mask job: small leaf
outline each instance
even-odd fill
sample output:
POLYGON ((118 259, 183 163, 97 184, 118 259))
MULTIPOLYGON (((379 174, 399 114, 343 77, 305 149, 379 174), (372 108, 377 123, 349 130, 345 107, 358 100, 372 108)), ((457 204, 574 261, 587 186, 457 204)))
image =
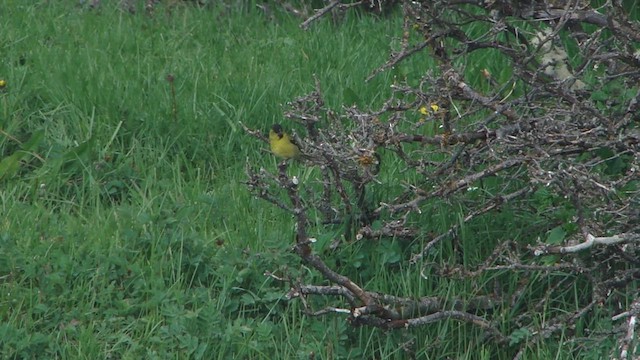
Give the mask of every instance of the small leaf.
POLYGON ((554 228, 550 231, 546 241, 547 244, 551 244, 556 245, 560 244, 564 241, 566 233, 562 226, 559 226, 554 228))
POLYGON ((378 231, 382 229, 382 221, 378 220, 375 220, 371 225, 371 230, 374 231, 378 231))
POLYGON ((346 87, 343 91, 343 96, 344 104, 351 105, 356 104, 360 102, 360 99, 356 92, 352 89, 348 87, 346 87))
POLYGON ((26 142, 22 145, 22 149, 26 151, 32 151, 36 149, 40 144, 41 143, 43 138, 44 138, 44 130, 39 130, 32 134, 31 138, 26 142))
POLYGON ((0 180, 14 176, 18 172, 20 168, 20 161, 31 152, 35 150, 40 144, 44 136, 44 130, 40 130, 32 134, 32 135, 27 142, 23 143, 20 150, 4 158, 0 162, 0 180))
POLYGON ((24 152, 20 151, 18 152, 6 157, 0 161, 0 180, 14 176, 20 167, 20 160, 25 154, 24 152))
POLYGON ((512 332, 510 336, 509 335, 510 340, 510 344, 508 345, 512 346, 522 342, 522 341, 527 339, 531 334, 529 330, 526 328, 521 328, 512 332))
POLYGON ((248 306, 255 305, 256 303, 256 301, 253 295, 246 293, 245 293, 241 295, 240 301, 244 306, 248 306))

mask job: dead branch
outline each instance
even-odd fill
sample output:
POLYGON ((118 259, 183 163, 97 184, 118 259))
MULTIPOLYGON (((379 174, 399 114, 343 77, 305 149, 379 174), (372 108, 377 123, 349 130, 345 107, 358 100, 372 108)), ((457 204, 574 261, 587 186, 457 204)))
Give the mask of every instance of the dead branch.
POLYGON ((615 235, 607 237, 596 237, 591 234, 587 234, 584 242, 578 244, 565 246, 552 246, 544 244, 531 248, 535 256, 539 256, 549 254, 560 254, 573 253, 585 250, 597 245, 611 245, 623 243, 640 242, 640 234, 632 233, 625 233, 623 234, 615 235))
MULTIPOLYGON (((388 58, 369 77, 407 65, 410 58, 436 64, 417 77, 397 80, 391 87, 392 95, 377 109, 365 109, 349 105, 335 110, 326 107, 317 78, 315 91, 290 102, 284 117, 304 126, 306 132, 295 136, 306 159, 304 165, 318 167, 320 176, 311 184, 299 184, 286 175, 286 164, 281 164, 278 173, 248 170, 250 191, 293 215, 297 223, 295 253, 332 285, 292 284, 289 297, 301 299, 309 315, 349 314, 350 323, 390 329, 422 326, 436 321, 455 320, 481 327, 499 343, 506 339, 498 330, 503 320, 529 334, 528 344, 540 344, 566 330, 569 336, 595 305, 607 308, 596 313, 628 314, 625 331, 619 331, 617 354, 630 355, 635 345, 636 310, 617 308, 637 300, 640 221, 640 133, 638 129, 640 102, 640 27, 636 18, 631 20, 618 2, 610 2, 595 10, 585 1, 508 1, 437 0, 429 2, 404 2, 402 32, 388 58), (399 239, 410 255, 400 261, 420 265, 420 278, 488 285, 490 279, 509 278, 510 286, 496 280, 485 298, 455 293, 448 299, 387 293, 353 281, 361 274, 330 268, 324 257, 329 254, 311 249, 309 232, 321 233, 324 226, 344 225, 346 241, 365 241, 368 250, 399 239), (337 302, 314 311, 305 298, 319 295, 337 302), (508 320, 490 309, 503 303, 514 307, 514 316, 508 320), (441 215, 444 220, 433 230, 428 216, 441 215), (324 221, 311 229, 310 216, 320 214, 324 221), (462 236, 472 237, 478 248, 463 245, 462 236), (541 312, 551 321, 539 322, 541 312)), ((352 5, 333 0, 301 25, 305 28, 323 16, 352 5)), ((416 266, 402 266, 398 276, 415 276, 416 266)), ((524 356, 525 345, 514 356, 524 356)))
POLYGON ((630 355, 634 354, 636 349, 630 349, 637 340, 636 337, 635 332, 638 320, 638 316, 640 313, 640 297, 634 301, 630 307, 630 310, 613 317, 612 320, 616 321, 622 318, 627 318, 625 336, 619 340, 618 345, 619 351, 619 355, 618 359, 629 359, 630 355))

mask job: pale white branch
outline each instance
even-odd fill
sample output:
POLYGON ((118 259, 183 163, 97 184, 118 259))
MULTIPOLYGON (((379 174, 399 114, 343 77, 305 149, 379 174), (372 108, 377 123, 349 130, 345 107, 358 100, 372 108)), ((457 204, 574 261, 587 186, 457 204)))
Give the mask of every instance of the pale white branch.
POLYGON ((597 237, 591 234, 587 234, 584 242, 575 245, 563 246, 551 246, 543 244, 533 248, 534 255, 539 256, 547 254, 562 254, 579 252, 590 248, 596 245, 609 245, 630 242, 640 242, 640 234, 636 233, 625 233, 606 237, 597 237))
POLYGON ((628 359, 630 355, 635 353, 635 351, 631 345, 637 340, 635 336, 635 329, 637 325, 638 317, 639 312, 640 314, 640 299, 636 299, 631 306, 629 311, 615 316, 614 315, 613 319, 619 319, 623 317, 628 317, 626 328, 625 336, 619 340, 619 351, 620 349, 619 358, 622 359, 628 359), (629 351, 631 347, 631 353, 629 351))

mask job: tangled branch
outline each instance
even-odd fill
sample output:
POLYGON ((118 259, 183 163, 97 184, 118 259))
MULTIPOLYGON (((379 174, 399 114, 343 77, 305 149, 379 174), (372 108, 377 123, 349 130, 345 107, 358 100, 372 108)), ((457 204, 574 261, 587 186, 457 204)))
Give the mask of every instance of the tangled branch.
MULTIPOLYGON (((319 168, 319 186, 301 194, 299 184, 286 174, 287 163, 280 164, 278 174, 248 169, 250 189, 257 195, 294 215, 297 225, 295 252, 334 287, 291 283, 290 298, 305 298, 312 295, 344 298, 350 306, 335 305, 315 311, 309 307, 308 314, 348 313, 352 324, 389 328, 420 326, 436 321, 457 320, 479 327, 501 344, 507 339, 494 324, 502 319, 492 318, 479 303, 492 307, 522 302, 524 294, 532 301, 510 327, 528 332, 537 343, 575 325, 598 305, 636 299, 623 318, 628 320, 619 342, 618 354, 625 359, 635 340, 640 228, 640 78, 640 27, 617 2, 608 2, 598 10, 580 0, 523 2, 499 0, 481 2, 466 0, 403 3, 404 26, 400 45, 378 69, 373 70, 370 79, 417 56, 435 65, 425 69, 421 79, 409 79, 393 84, 393 95, 378 109, 363 110, 353 106, 338 110, 326 109, 319 83, 314 92, 291 102, 285 117, 304 126, 307 135, 296 137, 306 158, 304 165, 319 168), (357 241, 399 239, 410 244, 414 254, 405 260, 411 269, 425 278, 434 273, 448 279, 468 279, 486 274, 508 271, 529 279, 565 274, 554 286, 541 287, 535 294, 529 280, 510 290, 498 284, 490 302, 474 296, 447 302, 384 294, 369 290, 329 267, 312 246, 313 233, 338 222, 346 225, 345 237, 357 241), (434 254, 446 241, 458 247, 461 229, 471 224, 505 212, 513 215, 512 222, 533 219, 521 240, 504 233, 489 241, 495 250, 473 269, 466 264, 435 266, 434 254), (594 290, 581 296, 577 306, 538 329, 532 316, 571 285, 587 284, 594 290), (433 213, 436 204, 462 210, 458 221, 439 233, 421 227, 421 220, 433 213), (389 168, 409 175, 391 187, 393 191, 376 191, 389 182, 389 168), (321 225, 310 228, 309 213, 323 217, 321 225), (551 253, 574 257, 572 262, 548 257, 551 253), (286 191, 288 203, 273 193, 275 188, 286 191), (577 256, 589 251, 588 261, 577 256)), ((303 23, 306 27, 342 4, 334 1, 303 23)))

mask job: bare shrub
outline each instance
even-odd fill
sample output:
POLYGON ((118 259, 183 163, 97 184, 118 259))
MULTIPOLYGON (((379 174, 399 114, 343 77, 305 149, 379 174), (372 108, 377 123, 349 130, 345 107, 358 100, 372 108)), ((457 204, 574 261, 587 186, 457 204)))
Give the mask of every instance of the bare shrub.
MULTIPOLYGON (((308 308, 308 314, 345 313, 353 324, 389 328, 406 328, 451 319, 479 326, 496 341, 519 345, 514 356, 521 357, 524 347, 569 330, 599 307, 599 317, 613 323, 612 333, 590 332, 591 341, 617 336, 615 357, 626 358, 638 343, 634 332, 639 311, 640 175, 640 25, 617 0, 595 8, 585 1, 466 1, 403 2, 404 30, 399 45, 381 67, 372 71, 371 78, 414 57, 424 58, 423 77, 395 83, 392 96, 379 110, 348 107, 336 110, 326 108, 319 83, 315 92, 292 101, 286 117, 305 126, 307 133, 297 139, 306 158, 303 165, 318 168, 320 186, 313 187, 287 175, 288 163, 282 163, 276 173, 248 168, 248 186, 255 194, 292 213, 297 222, 295 252, 334 286, 325 286, 290 280, 290 298, 317 295, 346 299, 348 307, 337 298, 334 305, 321 309, 308 308), (388 294, 369 289, 326 265, 328 257, 313 246, 314 239, 322 234, 323 226, 310 226, 310 219, 320 216, 327 227, 337 223, 348 223, 346 236, 375 248, 392 238, 407 242, 413 253, 402 260, 404 269, 423 276, 472 280, 487 274, 517 274, 518 285, 510 287, 496 280, 491 295, 446 299, 430 296, 417 298, 410 294, 388 294), (492 245, 482 261, 470 266, 453 257, 446 263, 433 260, 447 242, 462 251, 458 236, 464 228, 478 223, 491 224, 491 217, 503 218, 490 233, 477 233, 478 240, 492 245), (423 226, 434 213, 434 205, 461 212, 458 221, 440 233, 423 226), (530 227, 514 240, 504 226, 511 222, 530 227), (551 303, 559 307, 542 326, 534 321, 536 314, 549 310, 551 303), (586 289, 575 301, 561 301, 567 288, 586 289), (515 307, 517 315, 507 318, 490 310, 503 306, 515 307), (389 167, 403 174, 400 182, 380 190, 390 180, 389 167), (518 342, 518 335, 530 337, 527 345, 518 342), (505 321, 510 334, 502 334, 505 321)), ((329 6, 350 6, 339 2, 330 2, 329 6)), ((331 9, 317 11, 326 15, 331 9)))

